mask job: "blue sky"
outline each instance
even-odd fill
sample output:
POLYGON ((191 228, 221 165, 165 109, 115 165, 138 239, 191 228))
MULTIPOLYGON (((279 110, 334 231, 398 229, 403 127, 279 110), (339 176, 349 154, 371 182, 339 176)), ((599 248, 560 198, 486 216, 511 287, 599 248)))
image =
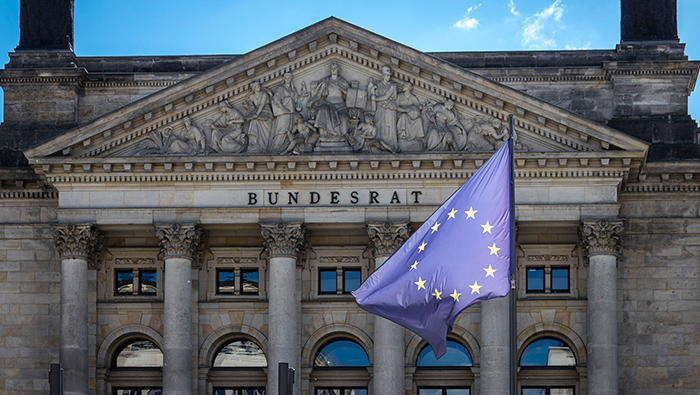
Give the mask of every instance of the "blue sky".
MULTIPOLYGON (((418 2, 408 1, 328 1, 322 2, 303 0, 290 1, 216 0, 76 0, 74 49, 77 56, 236 54, 245 53, 330 16, 334 16, 421 51, 468 51, 558 49, 613 49, 619 41, 620 0, 501 0, 418 2)), ((700 13, 700 0, 677 0, 679 37, 686 46, 686 53, 691 60, 700 60, 700 28, 696 19, 700 13)), ((8 62, 7 52, 12 52, 19 42, 19 0, 0 0, 0 65, 8 62)), ((700 120, 700 87, 690 96, 690 114, 700 120)))

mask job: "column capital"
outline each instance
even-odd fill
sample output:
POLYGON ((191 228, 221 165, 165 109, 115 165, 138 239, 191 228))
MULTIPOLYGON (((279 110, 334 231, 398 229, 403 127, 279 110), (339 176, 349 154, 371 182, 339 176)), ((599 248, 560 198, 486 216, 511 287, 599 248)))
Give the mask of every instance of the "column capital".
POLYGON ((618 256, 622 250, 621 239, 624 228, 624 220, 614 220, 600 219, 598 220, 582 220, 579 229, 579 233, 584 253, 587 257, 601 254, 618 256))
POLYGON ((408 238, 411 230, 409 222, 368 222, 367 229, 371 247, 375 258, 380 257, 387 257, 394 253, 408 238))
POLYGON ((260 224, 261 228, 261 233, 264 240, 264 248, 268 252, 270 257, 288 256, 297 258, 305 241, 306 234, 306 230, 304 226, 301 222, 292 222, 286 223, 281 222, 277 223, 264 223, 260 224))
POLYGON ((170 258, 184 258, 192 260, 193 264, 196 264, 198 258, 201 254, 202 247, 201 245, 203 233, 201 226, 198 224, 185 224, 174 223, 170 224, 154 224, 156 230, 156 234, 160 241, 161 250, 165 259, 170 258))
POLYGON ((102 248, 102 235, 96 225, 92 224, 58 224, 53 226, 53 235, 55 243, 61 259, 82 259, 87 261, 90 268, 99 268, 98 255, 102 248))

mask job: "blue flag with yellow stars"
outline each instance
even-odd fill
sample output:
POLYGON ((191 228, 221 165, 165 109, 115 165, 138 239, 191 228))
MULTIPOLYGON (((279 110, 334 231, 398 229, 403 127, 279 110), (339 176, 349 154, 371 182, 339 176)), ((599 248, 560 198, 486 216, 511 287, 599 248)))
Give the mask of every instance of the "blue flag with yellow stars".
POLYGON ((446 351, 446 336, 452 329, 454 321, 461 311, 477 302, 507 295, 510 289, 510 269, 511 223, 510 187, 512 146, 510 141, 505 144, 464 184, 432 214, 414 234, 352 294, 360 307, 369 312, 386 318, 415 332, 430 344, 436 357, 440 358, 446 351))

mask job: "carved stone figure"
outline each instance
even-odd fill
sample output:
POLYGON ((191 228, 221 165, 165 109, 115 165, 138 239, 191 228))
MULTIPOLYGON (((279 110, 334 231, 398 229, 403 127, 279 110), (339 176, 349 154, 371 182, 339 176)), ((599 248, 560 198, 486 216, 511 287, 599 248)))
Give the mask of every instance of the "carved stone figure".
POLYGON ((339 75, 339 67, 337 63, 331 63, 330 68, 330 75, 319 81, 310 98, 308 104, 314 120, 314 125, 318 130, 322 141, 342 141, 347 133, 349 117, 346 105, 346 98, 350 85, 343 77, 339 75))
POLYGON ((477 116, 474 118, 475 126, 469 134, 467 145, 467 149, 472 150, 484 150, 488 151, 500 148, 507 139, 508 137, 508 130, 503 125, 501 120, 497 118, 488 119, 486 116, 477 116))
POLYGON ((397 102, 397 108, 398 112, 397 123, 398 143, 401 151, 421 151, 423 148, 425 133, 424 131, 423 120, 421 116, 421 105, 419 100, 412 92, 412 84, 405 82, 402 93, 398 95, 397 102))
POLYGON ((295 117, 294 125, 291 130, 286 130, 287 137, 290 142, 286 149, 282 154, 290 154, 288 153, 296 154, 312 152, 319 139, 319 135, 316 129, 310 122, 304 121, 302 115, 298 114, 295 117))
MULTIPOLYGON (((284 74, 284 80, 282 84, 278 86, 273 90, 272 101, 271 101, 273 113, 275 117, 272 126, 272 133, 269 150, 271 152, 281 152, 290 143, 286 133, 293 127, 294 114, 299 105, 301 95, 297 91, 292 82, 292 74, 288 72, 284 74)), ((305 89, 302 90, 304 94, 305 89)))
POLYGON ((395 152, 386 143, 377 137, 377 129, 374 124, 374 119, 372 113, 365 113, 365 122, 358 125, 356 129, 348 136, 348 142, 354 150, 374 153, 381 152, 395 152))
POLYGON ((376 103, 376 112, 373 119, 377 129, 377 138, 387 144, 394 151, 398 151, 398 137, 396 128, 397 122, 396 114, 397 106, 396 102, 397 96, 397 91, 396 84, 391 79, 391 69, 388 65, 382 66, 382 79, 376 83, 376 92, 371 96, 371 100, 376 103))
POLYGON ((248 152, 254 152, 259 153, 270 152, 271 131, 271 127, 273 116, 272 108, 270 102, 270 97, 267 91, 263 90, 259 82, 256 81, 251 84, 252 91, 243 103, 244 108, 246 112, 245 116, 247 124, 246 133, 248 137, 248 152))
POLYGON ((243 125, 245 120, 242 114, 237 110, 224 102, 220 102, 219 107, 221 114, 211 125, 211 146, 214 151, 218 153, 240 153, 246 151, 248 139, 247 135, 243 133, 243 125))
POLYGON ((466 147, 467 137, 467 132, 461 122, 458 115, 453 111, 454 103, 451 99, 447 99, 443 104, 436 104, 433 102, 426 104, 426 115, 429 121, 429 125, 426 135, 426 150, 439 151, 461 151, 466 147))

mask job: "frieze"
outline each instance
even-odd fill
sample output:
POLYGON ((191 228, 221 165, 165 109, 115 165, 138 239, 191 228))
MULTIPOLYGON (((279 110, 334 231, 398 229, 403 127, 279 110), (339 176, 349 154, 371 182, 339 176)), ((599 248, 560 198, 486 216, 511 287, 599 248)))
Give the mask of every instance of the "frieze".
POLYGON ((154 265, 155 260, 151 258, 117 258, 113 261, 115 265, 120 265, 139 266, 154 265))
POLYGON ((567 261, 571 259, 571 258, 565 255, 528 255, 527 258, 528 261, 567 261))
POLYGON ((217 265, 221 265, 242 264, 257 264, 259 260, 255 257, 218 257, 216 260, 217 265))
POLYGON ((356 263, 360 263, 359 257, 355 256, 324 256, 319 259, 319 263, 326 264, 324 263, 333 264, 339 264, 356 263))

